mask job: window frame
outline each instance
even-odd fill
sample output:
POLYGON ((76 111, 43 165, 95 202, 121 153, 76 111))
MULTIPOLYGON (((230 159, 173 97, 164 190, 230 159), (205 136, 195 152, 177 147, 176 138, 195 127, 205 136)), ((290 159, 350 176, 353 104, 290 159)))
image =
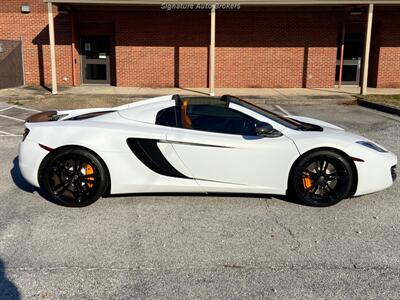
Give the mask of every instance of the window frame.
MULTIPOLYGON (((255 131, 253 135, 249 135, 237 133, 233 133, 221 132, 197 129, 193 128, 187 128, 183 126, 181 114, 182 112, 183 99, 178 95, 173 95, 172 100, 174 101, 172 105, 168 107, 162 109, 157 112, 155 120, 155 125, 187 130, 192 130, 198 132, 214 134, 219 134, 237 136, 244 136, 253 137, 258 136, 255 131), (173 108, 175 121, 173 126, 164 124, 158 124, 157 121, 160 112, 167 110, 173 108)), ((250 120, 255 124, 264 123, 271 124, 275 128, 277 127, 280 132, 284 128, 289 128, 282 124, 278 123, 257 111, 250 109, 247 105, 243 105, 243 102, 252 106, 254 106, 246 101, 236 97, 227 95, 225 95, 220 98, 214 97, 210 97, 216 101, 220 101, 222 106, 226 109, 231 110, 236 113, 250 120), (241 109, 234 108, 236 106, 240 107, 241 109), (246 112, 248 109, 248 113, 246 112)), ((200 98, 204 98, 207 103, 207 97, 198 97, 200 98)), ((188 97, 188 99, 192 99, 195 97, 188 97)), ((212 103, 208 103, 208 105, 212 105, 212 103)), ((262 108, 259 109, 263 110, 262 108)))
MULTIPOLYGON (((191 130, 199 132, 215 134, 231 135, 236 136, 250 136, 252 137, 257 136, 255 129, 254 130, 254 134, 250 135, 248 134, 238 133, 220 132, 218 131, 204 130, 193 128, 187 128, 183 126, 181 115, 182 110, 183 100, 178 96, 179 98, 175 99, 175 113, 176 127, 173 128, 178 128, 186 130, 191 130)), ((230 107, 229 108, 229 103, 219 99, 214 100, 217 101, 226 102, 221 104, 220 106, 237 114, 238 115, 240 115, 243 119, 247 119, 255 124, 257 124, 261 122, 261 121, 254 117, 230 107)), ((213 106, 211 103, 209 104, 203 104, 213 106)), ((187 104, 190 105, 190 102, 187 104)), ((218 105, 214 106, 218 107, 218 105)))

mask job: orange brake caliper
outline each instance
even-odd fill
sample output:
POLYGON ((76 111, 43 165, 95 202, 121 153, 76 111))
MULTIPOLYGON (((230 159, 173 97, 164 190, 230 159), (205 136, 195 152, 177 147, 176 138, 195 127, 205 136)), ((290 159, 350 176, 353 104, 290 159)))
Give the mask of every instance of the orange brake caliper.
MULTIPOLYGON (((85 170, 85 174, 86 176, 89 175, 93 175, 94 173, 93 167, 92 166, 88 164, 84 164, 83 166, 85 170)), ((89 181, 94 181, 94 177, 87 177, 85 178, 89 181)), ((87 185, 90 189, 91 188, 93 187, 93 183, 87 183, 87 185)))
POLYGON ((304 175, 303 173, 303 184, 304 188, 308 190, 309 189, 312 187, 312 181, 311 181, 309 173, 305 173, 304 175))

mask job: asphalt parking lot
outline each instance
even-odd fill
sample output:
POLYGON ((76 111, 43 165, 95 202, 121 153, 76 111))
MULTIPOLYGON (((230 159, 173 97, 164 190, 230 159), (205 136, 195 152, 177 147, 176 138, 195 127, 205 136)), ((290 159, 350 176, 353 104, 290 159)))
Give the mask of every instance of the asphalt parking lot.
MULTIPOLYGON (((395 299, 400 297, 400 186, 398 180, 390 189, 374 194, 346 200, 330 208, 312 208, 293 203, 288 199, 280 199, 269 196, 262 197, 210 196, 137 196, 105 198, 86 208, 74 209, 58 206, 42 198, 35 189, 24 182, 17 167, 17 148, 23 128, 22 119, 33 112, 0 102, 0 299, 44 299, 177 298, 295 298, 308 299, 312 298, 343 299, 365 298, 395 299)), ((283 109, 294 115, 304 115, 322 119, 372 139, 400 155, 400 118, 350 105, 288 106, 272 107, 278 111, 283 109)))

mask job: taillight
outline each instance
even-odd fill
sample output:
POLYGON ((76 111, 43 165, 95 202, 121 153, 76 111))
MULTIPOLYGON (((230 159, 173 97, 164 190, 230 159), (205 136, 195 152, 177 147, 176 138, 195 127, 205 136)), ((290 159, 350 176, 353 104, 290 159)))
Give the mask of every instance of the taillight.
POLYGON ((28 135, 30 131, 28 128, 25 128, 23 135, 22 141, 26 141, 25 140, 28 135))

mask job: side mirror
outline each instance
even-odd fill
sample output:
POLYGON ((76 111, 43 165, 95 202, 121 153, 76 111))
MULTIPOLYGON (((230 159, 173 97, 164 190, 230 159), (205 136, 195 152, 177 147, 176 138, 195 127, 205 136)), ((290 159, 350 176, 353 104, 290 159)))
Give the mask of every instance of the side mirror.
POLYGON ((260 123, 256 125, 256 132, 258 136, 269 137, 278 137, 282 136, 282 133, 272 127, 270 124, 266 123, 260 123))

